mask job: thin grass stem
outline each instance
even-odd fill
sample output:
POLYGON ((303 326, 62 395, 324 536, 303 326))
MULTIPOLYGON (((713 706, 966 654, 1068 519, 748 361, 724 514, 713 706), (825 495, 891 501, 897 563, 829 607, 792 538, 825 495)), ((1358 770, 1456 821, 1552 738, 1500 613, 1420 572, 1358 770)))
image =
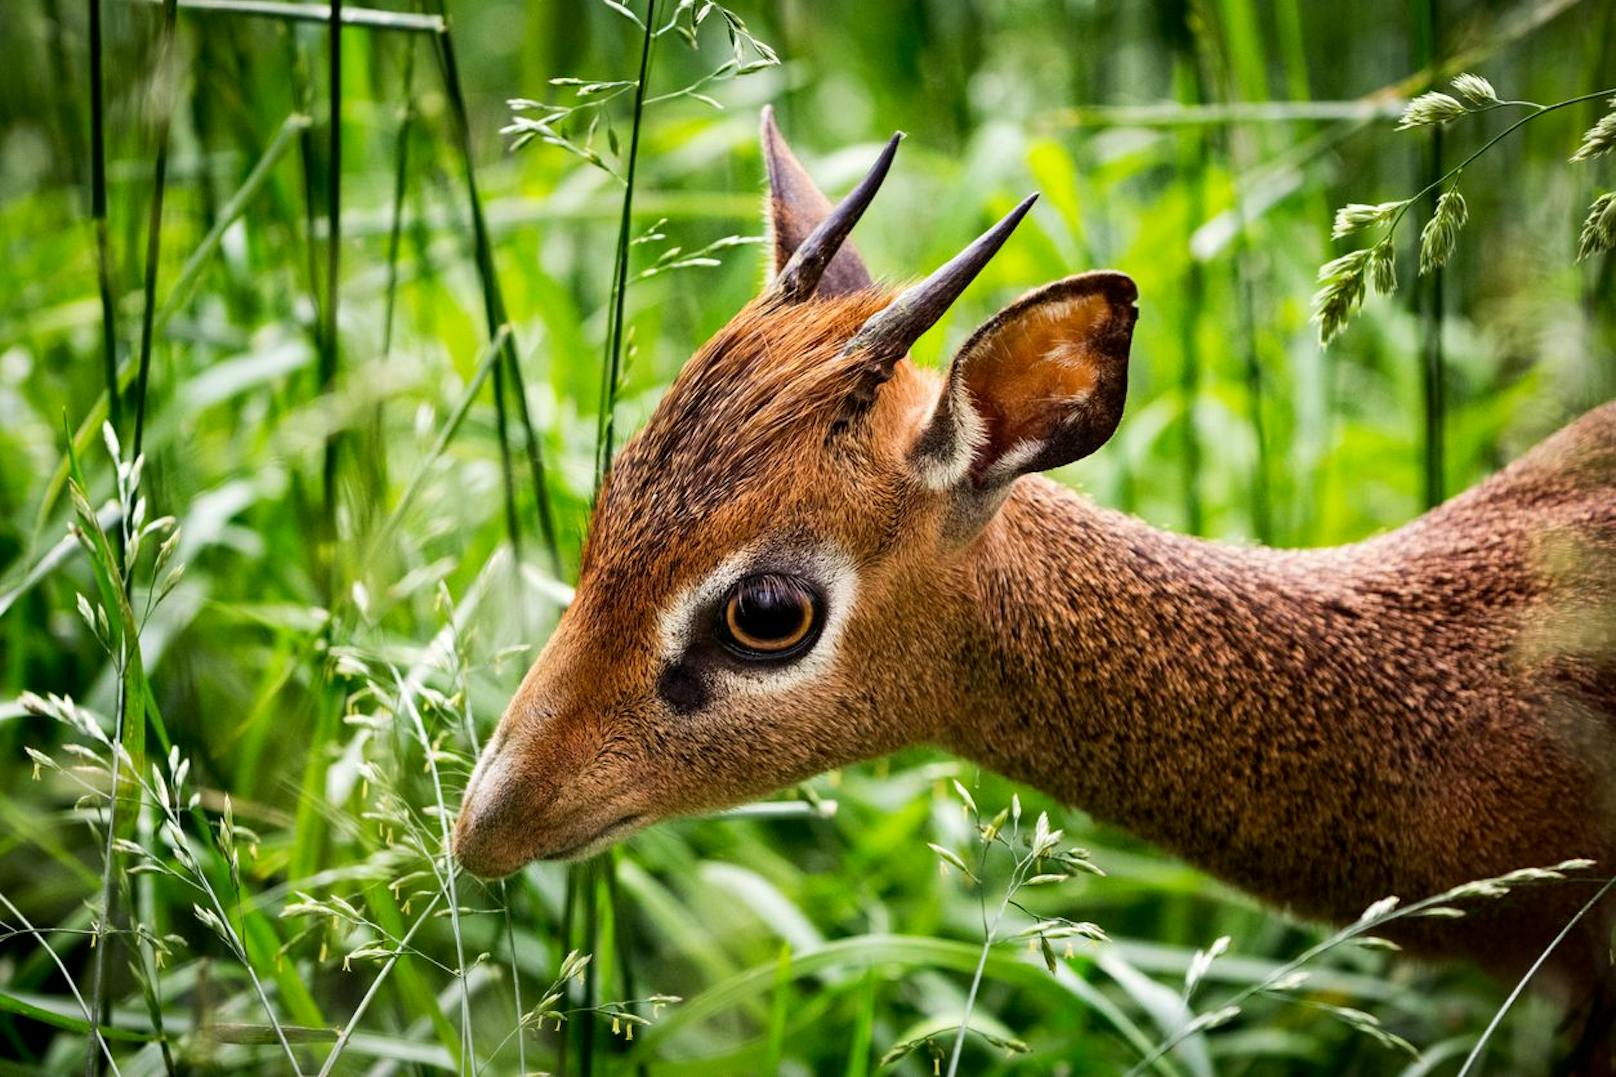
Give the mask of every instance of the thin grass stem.
POLYGON ((629 149, 624 173, 625 183, 620 218, 609 313, 610 320, 604 360, 597 445, 596 494, 610 469, 615 431, 615 407, 620 375, 630 247, 632 243, 632 220, 638 153, 648 81, 650 59, 653 52, 656 0, 648 0, 638 77, 635 88, 629 149))
POLYGON ((408 713, 412 728, 424 753, 433 788, 439 826, 443 862, 441 876, 435 861, 429 861, 444 896, 447 900, 456 956, 456 976, 460 985, 460 998, 462 1053, 459 1063, 461 1072, 476 1073, 476 1059, 466 973, 465 952, 456 886, 456 866, 452 859, 448 812, 434 748, 414 699, 411 685, 394 669, 394 679, 399 691, 400 701, 408 713))
POLYGON ((1544 964, 1577 924, 1616 886, 1616 875, 1602 885, 1594 895, 1572 916, 1535 960, 1511 991, 1493 1016, 1461 1066, 1456 1077, 1466 1077, 1479 1060, 1488 1042, 1509 1011, 1544 964))
POLYGON ((429 920, 443 898, 442 893, 435 895, 405 934, 399 939, 394 952, 382 966, 343 1027, 335 1043, 318 1072, 318 1077, 328 1077, 350 1041, 360 1022, 385 981, 406 951, 408 945, 419 928, 429 920))
POLYGON ((9 913, 21 923, 25 932, 35 938, 58 969, 91 1029, 91 1038, 116 1076, 121 1072, 106 1040, 101 1034, 100 1025, 90 1006, 83 997, 68 968, 42 932, 37 929, 23 913, 4 893, 0 891, 0 902, 4 903, 9 913))
POLYGON ((517 940, 514 929, 514 920, 511 913, 509 887, 503 879, 497 886, 510 957, 514 1014, 515 1018, 514 1029, 517 1037, 518 1073, 527 1073, 525 1046, 526 1037, 521 1026, 524 1014, 521 987, 521 965, 518 957, 517 940))
POLYGON ((520 522, 516 507, 514 469, 510 441, 506 379, 506 364, 499 360, 493 368, 493 394, 495 406, 496 432, 499 449, 504 513, 508 540, 514 555, 513 564, 521 564, 522 553, 520 522))
MULTIPOLYGON (((1026 868, 1034 861, 1032 856, 1017 860, 1007 883, 1004 898, 990 922, 988 918, 985 888, 982 880, 986 878, 986 861, 994 846, 994 841, 984 841, 981 847, 977 863, 977 880, 979 912, 982 924, 983 942, 951 1049, 949 1063, 946 1071, 947 1077, 956 1077, 970 1023, 990 952, 998 940, 998 931, 1019 887, 1026 876, 1026 868)), ((1011 840, 1007 847, 1012 848, 1019 835, 1019 818, 1014 822, 1011 840)))
MULTIPOLYGON (((118 882, 116 871, 117 854, 113 844, 117 838, 118 817, 117 813, 123 753, 115 748, 111 753, 110 779, 101 882, 101 915, 96 925, 92 974, 92 1008, 89 1015, 91 1040, 100 1040, 100 1027, 109 1020, 111 999, 106 987, 106 961, 111 942, 104 939, 111 929, 117 912, 118 882)), ((125 671, 129 641, 121 640, 119 648, 115 702, 114 746, 122 746, 128 701, 125 671)), ((86 1052, 86 1076, 91 1077, 99 1070, 98 1057, 92 1049, 86 1052)))
MULTIPOLYGON (((584 971, 583 980, 584 1010, 579 1016, 580 1038, 579 1067, 580 1077, 591 1077, 594 1071, 594 1058, 598 1027, 596 1015, 600 994, 599 961, 591 961, 584 971)), ((586 953, 598 954, 601 935, 600 908, 600 885, 605 857, 597 855, 582 865, 583 876, 580 888, 584 903, 584 920, 583 929, 586 953)))
POLYGON ((413 96, 415 53, 414 39, 405 43, 403 82, 404 102, 395 144, 394 182, 387 240, 387 276, 385 290, 381 358, 385 361, 391 353, 399 276, 399 263, 408 172, 409 146, 416 118, 413 96))
MULTIPOLYGON (((631 951, 622 936, 626 919, 621 913, 621 896, 618 881, 618 872, 623 853, 622 846, 617 846, 608 851, 604 856, 603 872, 606 886, 606 894, 620 981, 618 987, 619 997, 630 999, 637 997, 631 951)), ((644 1060, 636 1062, 635 1071, 643 1077, 649 1072, 644 1060)))
POLYGON ((449 415, 430 449, 377 534, 376 545, 381 542, 394 531, 424 484, 433 466, 442 456, 464 420, 481 388, 495 368, 510 333, 510 326, 502 325, 483 349, 475 363, 472 379, 449 415))
MULTIPOLYGON (((342 0, 332 0, 329 9, 328 34, 328 80, 329 118, 326 173, 326 201, 327 219, 324 328, 320 335, 319 392, 325 396, 336 378, 340 359, 339 316, 341 244, 342 96, 342 0)), ((322 464, 323 524, 325 549, 322 555, 328 604, 335 592, 337 572, 337 473, 341 434, 333 430, 325 437, 322 464)))
MULTIPOLYGON (((486 321, 490 337, 509 320, 494 262, 491 241, 477 185, 470 133, 470 123, 451 34, 447 30, 436 38, 444 86, 451 108, 456 145, 460 155, 473 230, 474 253, 482 288, 486 321)), ((524 424, 527 458, 538 517, 540 537, 549 554, 554 572, 560 574, 559 544, 540 445, 528 411, 514 333, 505 341, 503 370, 509 373, 517 399, 519 420, 524 424)), ((504 396, 504 373, 497 373, 495 380, 496 409, 500 426, 502 453, 508 453, 504 396)), ((513 483, 507 478, 508 529, 515 535, 513 483)), ((435 0, 441 17, 443 0, 435 0)))
MULTIPOLYGON (((205 872, 199 869, 195 874, 197 883, 205 891, 227 941, 241 965, 288 1061, 292 1073, 301 1077, 302 1072, 285 1030, 278 1018, 254 966, 245 940, 237 931, 230 915, 205 872)), ((181 823, 177 815, 169 815, 173 824, 177 829, 181 823)), ((207 833, 204 820, 203 833, 207 833)))
POLYGON ((165 0, 154 69, 155 128, 156 150, 148 226, 142 315, 135 394, 135 417, 131 459, 138 458, 142 452, 156 305, 156 289, 160 258, 163 207, 166 188, 170 128, 174 96, 172 82, 178 74, 170 69, 173 59, 177 5, 176 0, 165 0))
MULTIPOLYGON (((1430 509, 1440 503, 1444 496, 1446 401, 1446 386, 1442 334, 1445 293, 1445 269, 1437 264, 1414 295, 1420 321, 1422 368, 1421 386, 1422 422, 1421 430, 1423 495, 1424 508, 1430 509)), ((1438 50, 1437 38, 1439 31, 1438 0, 1423 0, 1415 6, 1415 31, 1416 63, 1422 67, 1430 67, 1438 50)), ((1437 196, 1437 179, 1442 173, 1444 130, 1441 124, 1433 125, 1423 148, 1421 165, 1428 199, 1427 214, 1434 214, 1437 196)))
MULTIPOLYGON (((564 878, 564 897, 559 933, 565 947, 572 948, 578 920, 577 908, 585 872, 577 865, 569 865, 564 878)), ((557 1063, 557 1077, 570 1077, 570 1054, 568 1047, 574 1037, 570 1023, 561 1042, 561 1048, 557 1063)), ((563 988, 570 1003, 576 998, 578 987, 576 978, 569 978, 563 988)))
POLYGON ((219 248, 229 227, 239 219, 272 176, 275 167, 301 134, 311 126, 309 116, 294 112, 285 119, 261 157, 238 189, 220 209, 212 226, 185 261, 162 306, 156 314, 154 329, 160 333, 184 305, 213 255, 219 248))
POLYGON ((87 0, 90 97, 90 180, 91 214, 96 241, 97 281, 101 313, 101 343, 109 407, 109 417, 115 429, 122 428, 122 404, 117 372, 116 314, 112 288, 108 228, 105 115, 101 0, 87 0))

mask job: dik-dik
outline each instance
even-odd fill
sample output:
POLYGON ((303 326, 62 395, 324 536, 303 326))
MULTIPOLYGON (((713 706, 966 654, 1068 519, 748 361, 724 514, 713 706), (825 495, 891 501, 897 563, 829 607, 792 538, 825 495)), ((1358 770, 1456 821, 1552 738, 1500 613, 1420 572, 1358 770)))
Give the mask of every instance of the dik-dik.
MULTIPOLYGON (((929 278, 900 292, 874 282, 847 237, 889 168, 898 139, 834 211, 764 115, 771 283, 688 362, 642 431, 624 448, 598 498, 573 602, 511 702, 468 787, 455 834, 456 856, 475 874, 501 876, 533 859, 586 856, 659 819, 725 806, 906 745, 934 743, 1129 829, 1274 905, 1312 919, 1348 921, 1381 896, 1424 897, 1466 881, 1582 856, 1616 867, 1616 405, 1586 415, 1489 480, 1395 532, 1342 548, 1294 551, 1232 546, 1161 532, 1036 474, 1099 450, 1122 416, 1137 289, 1121 272, 1084 272, 1028 292, 974 331, 939 378, 905 358, 911 343, 943 314, 1029 211, 1030 198, 929 278)), ((1397 937, 1419 953, 1472 957, 1503 977, 1519 976, 1597 885, 1584 880, 1539 887, 1456 920, 1423 920, 1397 937)), ((1591 916, 1560 946, 1542 976, 1571 1005, 1590 1003, 1605 975, 1609 917, 1591 916)))

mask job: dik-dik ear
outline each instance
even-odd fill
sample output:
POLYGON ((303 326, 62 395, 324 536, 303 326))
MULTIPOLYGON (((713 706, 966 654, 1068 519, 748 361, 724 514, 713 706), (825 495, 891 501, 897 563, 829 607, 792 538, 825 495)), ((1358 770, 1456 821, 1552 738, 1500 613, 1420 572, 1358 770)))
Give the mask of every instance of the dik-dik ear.
MULTIPOLYGON (((832 205, 814 183, 790 149, 775 123, 772 107, 766 106, 762 113, 761 140, 769 187, 765 210, 771 253, 770 280, 779 273, 809 234, 831 213, 832 205)), ((851 241, 843 243, 820 277, 814 294, 826 296, 847 294, 872 287, 872 279, 851 241)))
POLYGON ((1018 475, 1060 466, 1090 454, 1111 436, 1123 412, 1131 337, 1137 314, 1137 289, 1129 276, 1102 270, 1069 277, 1024 295, 978 329, 955 356, 939 399, 912 450, 912 459, 922 480, 935 489, 953 489, 996 507, 998 494, 1018 475))

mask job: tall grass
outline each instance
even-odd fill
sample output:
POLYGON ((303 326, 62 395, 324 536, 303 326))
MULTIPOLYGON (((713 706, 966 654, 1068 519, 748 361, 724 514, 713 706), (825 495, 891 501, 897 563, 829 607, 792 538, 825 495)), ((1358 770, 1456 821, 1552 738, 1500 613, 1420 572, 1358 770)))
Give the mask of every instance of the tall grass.
MULTIPOLYGON (((1438 266, 1425 279, 1414 297, 1421 317, 1423 484, 1423 500, 1428 507, 1441 503, 1445 494, 1446 391, 1447 379, 1444 362, 1443 331, 1445 298, 1444 267, 1438 266)), ((1440 12, 1438 0, 1424 0, 1414 5, 1414 67, 1428 70, 1439 53, 1440 12)), ((1444 130, 1439 124, 1431 128, 1421 154, 1420 186, 1432 188, 1422 209, 1428 217, 1435 214, 1439 196, 1435 185, 1444 172, 1444 130)), ((1428 92, 1436 86, 1426 86, 1428 92)))
POLYGON ((788 134, 827 191, 844 191, 875 134, 905 128, 911 148, 857 237, 876 273, 895 279, 942 260, 1008 194, 1038 185, 1046 205, 916 357, 932 364, 1011 295, 1102 260, 1134 274, 1143 293, 1127 420, 1114 443, 1064 476, 1159 523, 1224 536, 1344 542, 1402 522, 1436 490, 1459 489, 1597 397, 1609 380, 1611 255, 1571 262, 1590 201, 1609 186, 1608 160, 1564 161, 1602 114, 1605 61, 1580 27, 1609 3, 1445 4, 1427 57, 1408 57, 1410 6, 1385 1, 1331 10, 1225 1, 1130 9, 664 3, 332 5, 261 0, 40 0, 0 45, 14 92, 0 97, 0 663, 0 1031, 10 1055, 38 1071, 876 1073, 1047 1071, 1067 1062, 1099 1072, 1422 1072, 1475 1056, 1516 1072, 1540 1070, 1555 1050, 1544 1006, 1457 969, 1426 969, 1261 910, 1127 836, 929 750, 845 771, 743 812, 662 825, 585 867, 534 866, 495 887, 456 873, 445 839, 475 754, 562 606, 599 478, 685 358, 757 289, 757 107, 783 100, 788 134), (1551 105, 1506 120, 1467 114, 1443 134, 1473 210, 1444 273, 1446 320, 1436 333, 1410 307, 1371 300, 1322 354, 1305 319, 1312 269, 1331 254, 1329 207, 1406 195, 1422 138, 1391 130, 1405 99, 1464 70, 1551 105), (1051 881, 1025 843, 1061 830, 1106 874, 1051 881), (1024 803, 1029 835, 974 812, 977 804, 1024 803), (1430 342, 1442 345, 1440 424, 1428 421, 1430 342), (1498 275, 1496 251, 1527 249, 1515 272, 1498 275), (1440 465, 1427 457, 1432 429, 1447 430, 1440 465), (84 147, 86 165, 36 147, 84 147))
POLYGON ((177 8, 176 0, 167 0, 163 7, 162 22, 152 63, 152 117, 156 146, 147 229, 142 310, 138 351, 138 371, 136 379, 133 454, 137 459, 142 452, 155 321, 157 284, 162 243, 163 208, 167 185, 169 138, 178 73, 171 68, 177 8))

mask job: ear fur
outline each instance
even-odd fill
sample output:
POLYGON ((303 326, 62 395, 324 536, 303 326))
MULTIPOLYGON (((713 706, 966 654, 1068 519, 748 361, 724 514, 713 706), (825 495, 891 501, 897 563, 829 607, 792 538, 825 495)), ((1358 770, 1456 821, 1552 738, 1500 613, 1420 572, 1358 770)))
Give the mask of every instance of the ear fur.
POLYGON ((1069 277, 1024 295, 980 327, 956 354, 937 402, 910 454, 918 478, 933 489, 952 489, 975 496, 1001 494, 1018 475, 1064 465, 1091 453, 1110 437, 1121 418, 1126 394, 1127 362, 1136 317, 1137 286, 1125 274, 1099 270, 1069 277))
MULTIPOLYGON (((771 255, 770 280, 784 267, 798 247, 833 208, 826 196, 819 190, 790 149, 775 122, 772 107, 767 105, 762 112, 761 141, 769 187, 765 210, 771 255)), ((843 244, 824 271, 815 293, 822 296, 844 295, 873 287, 872 278, 850 240, 843 244)))

